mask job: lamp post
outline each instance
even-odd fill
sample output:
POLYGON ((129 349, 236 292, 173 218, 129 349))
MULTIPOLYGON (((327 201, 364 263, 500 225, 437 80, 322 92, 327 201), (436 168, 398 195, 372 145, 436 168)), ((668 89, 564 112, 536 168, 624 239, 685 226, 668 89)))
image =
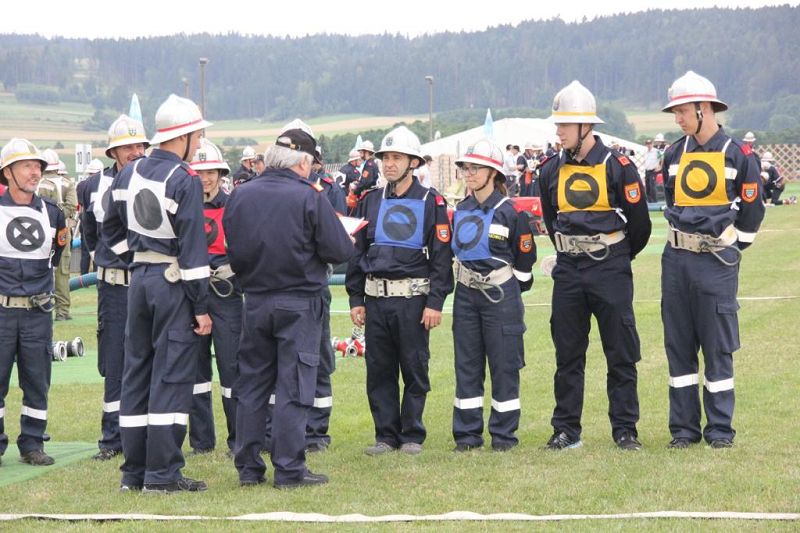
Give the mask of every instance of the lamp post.
POLYGON ((425 77, 425 79, 428 83, 429 89, 429 141, 433 141, 433 124, 432 120, 433 102, 433 84, 434 78, 431 74, 425 77))
POLYGON ((182 82, 184 86, 184 94, 185 98, 189 99, 189 81, 187 77, 182 77, 182 82))
POLYGON ((200 72, 200 94, 201 98, 200 105, 201 112, 204 118, 206 116, 205 87, 205 67, 209 62, 208 58, 203 57, 199 58, 200 72))

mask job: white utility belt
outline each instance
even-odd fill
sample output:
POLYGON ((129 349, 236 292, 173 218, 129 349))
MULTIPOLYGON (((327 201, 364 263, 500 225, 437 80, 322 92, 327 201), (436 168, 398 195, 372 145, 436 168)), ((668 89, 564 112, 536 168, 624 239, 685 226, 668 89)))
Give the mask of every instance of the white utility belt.
POLYGON ((53 300, 53 296, 50 294, 43 294, 32 296, 8 296, 0 294, 0 307, 9 308, 25 309, 42 308, 42 305, 51 304, 53 300))
POLYGON ((596 252, 607 250, 610 246, 618 243, 625 239, 625 234, 622 230, 610 234, 582 235, 568 235, 558 232, 555 233, 555 243, 557 251, 565 253, 576 254, 596 252))
POLYGON ((427 295, 430 291, 430 280, 426 278, 410 278, 395 280, 376 278, 369 275, 366 280, 365 287, 365 293, 369 296, 381 298, 384 297, 402 297, 409 298, 420 295, 427 295))
POLYGON ((713 237, 701 234, 685 233, 671 226, 668 231, 667 240, 673 248, 686 250, 697 253, 717 251, 719 249, 733 245, 738 239, 737 233, 734 226, 730 224, 722 233, 719 237, 713 237))
POLYGON ((111 285, 129 286, 130 280, 130 274, 127 269, 115 268, 107 268, 99 266, 97 268, 97 278, 102 281, 111 285))
POLYGON ((512 266, 508 265, 494 270, 485 275, 470 269, 465 266, 460 262, 456 260, 455 265, 456 278, 458 282, 470 288, 476 288, 490 286, 497 286, 501 285, 514 277, 512 266))
POLYGON ((177 283, 180 279, 180 271, 177 259, 177 257, 152 251, 139 251, 134 253, 133 262, 137 263, 156 264, 168 264, 167 268, 164 272, 164 278, 171 283, 177 283))

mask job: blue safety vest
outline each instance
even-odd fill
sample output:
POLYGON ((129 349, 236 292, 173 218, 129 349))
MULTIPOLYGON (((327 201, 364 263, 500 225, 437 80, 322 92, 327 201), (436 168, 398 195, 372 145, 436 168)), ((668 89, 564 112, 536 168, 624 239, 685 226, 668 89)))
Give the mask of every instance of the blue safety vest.
POLYGON ((423 233, 425 204, 428 193, 421 199, 412 199, 404 198, 392 199, 382 198, 379 210, 374 245, 392 246, 415 249, 424 249, 423 233))
POLYGON ((459 261, 472 261, 483 260, 492 258, 489 245, 489 236, 495 211, 508 198, 504 198, 485 213, 482 209, 464 210, 456 210, 454 214, 454 229, 451 244, 452 250, 459 261))

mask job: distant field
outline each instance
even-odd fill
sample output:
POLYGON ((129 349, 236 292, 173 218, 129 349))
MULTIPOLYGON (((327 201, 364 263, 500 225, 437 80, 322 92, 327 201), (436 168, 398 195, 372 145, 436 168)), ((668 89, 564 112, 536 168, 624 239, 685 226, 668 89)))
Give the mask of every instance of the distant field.
POLYGON ((626 111, 627 119, 636 129, 637 136, 643 135, 654 136, 658 133, 665 133, 669 131, 676 131, 679 129, 674 120, 673 115, 656 111, 626 111))

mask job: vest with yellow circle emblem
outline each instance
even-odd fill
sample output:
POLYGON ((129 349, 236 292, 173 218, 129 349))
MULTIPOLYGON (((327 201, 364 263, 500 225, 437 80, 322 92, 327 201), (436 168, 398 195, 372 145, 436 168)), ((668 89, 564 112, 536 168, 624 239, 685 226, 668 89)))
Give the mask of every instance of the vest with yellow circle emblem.
POLYGON ((609 201, 606 168, 607 159, 612 156, 610 151, 599 165, 589 166, 565 164, 559 169, 557 194, 558 210, 561 213, 584 211, 597 211, 602 212, 614 210, 609 201))
POLYGON ((674 205, 682 207, 715 206, 729 205, 732 201, 729 197, 727 189, 727 180, 735 178, 735 170, 726 168, 725 163, 725 152, 731 141, 730 138, 719 152, 687 152, 685 144, 678 164, 674 179, 674 205))

